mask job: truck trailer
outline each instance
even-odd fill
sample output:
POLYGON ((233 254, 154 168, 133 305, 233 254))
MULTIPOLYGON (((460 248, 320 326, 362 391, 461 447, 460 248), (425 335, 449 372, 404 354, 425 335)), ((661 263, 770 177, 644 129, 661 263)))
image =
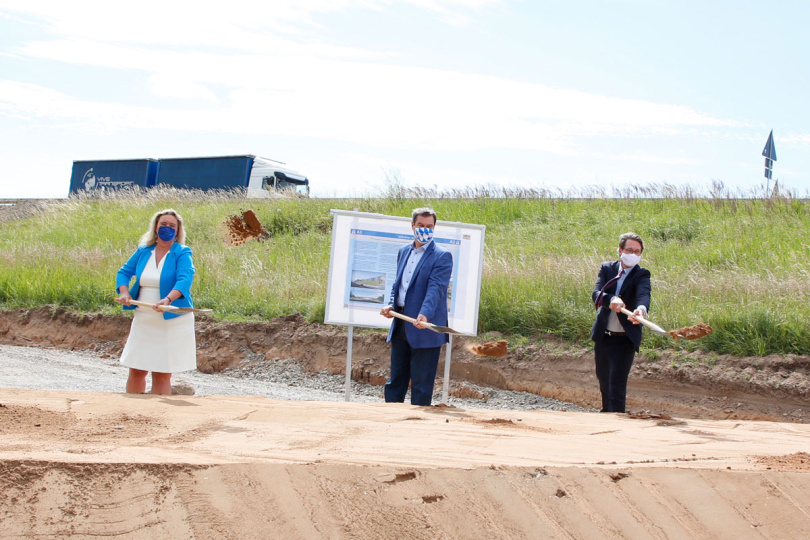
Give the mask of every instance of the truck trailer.
POLYGON ((270 191, 290 189, 303 196, 309 196, 309 180, 303 175, 285 167, 284 163, 252 155, 225 156, 161 159, 157 181, 158 185, 163 184, 185 189, 199 189, 203 190, 245 188, 248 198, 257 198, 268 197, 270 191))
POLYGON ((167 185, 182 189, 214 190, 244 189, 248 198, 268 198, 271 191, 290 190, 301 196, 309 196, 309 180, 303 175, 286 167, 284 163, 252 155, 182 158, 119 160, 74 161, 70 193, 100 189, 104 190, 136 186, 148 188, 158 185, 167 185))
POLYGON ((72 171, 70 190, 71 194, 87 191, 116 189, 139 186, 145 189, 155 185, 158 172, 159 162, 154 159, 131 159, 129 160, 114 160, 74 161, 72 171))

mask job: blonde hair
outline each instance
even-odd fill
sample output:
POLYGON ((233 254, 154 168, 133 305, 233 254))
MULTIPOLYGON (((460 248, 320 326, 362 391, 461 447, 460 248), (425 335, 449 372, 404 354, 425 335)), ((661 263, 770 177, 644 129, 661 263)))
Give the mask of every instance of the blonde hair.
POLYGON ((182 217, 173 209, 166 209, 157 212, 151 217, 149 228, 140 239, 139 245, 149 247, 157 243, 157 235, 155 231, 157 224, 161 216, 168 215, 172 215, 178 220, 178 227, 175 241, 181 244, 185 244, 185 230, 182 217))

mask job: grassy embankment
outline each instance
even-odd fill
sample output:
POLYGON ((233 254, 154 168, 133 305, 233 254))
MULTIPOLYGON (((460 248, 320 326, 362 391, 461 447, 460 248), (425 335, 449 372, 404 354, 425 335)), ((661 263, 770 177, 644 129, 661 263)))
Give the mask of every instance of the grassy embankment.
POLYGON ((185 217, 197 269, 193 292, 197 306, 215 308, 217 317, 227 320, 258 320, 299 312, 312 321, 323 321, 331 237, 331 208, 409 216, 411 208, 428 203, 436 209, 441 219, 486 225, 486 245, 478 331, 502 331, 518 343, 547 332, 576 343, 587 344, 594 313, 590 297, 599 263, 615 258, 618 235, 632 229, 646 240, 642 265, 652 270, 653 290, 651 319, 667 330, 706 321, 716 332, 698 341, 674 343, 671 339, 646 332, 645 348, 681 347, 741 355, 765 355, 771 353, 810 354, 810 203, 794 198, 736 200, 722 197, 696 198, 687 190, 666 198, 586 199, 478 188, 460 193, 429 193, 427 198, 410 198, 421 193, 396 191, 384 198, 333 200, 306 199, 246 200, 227 195, 203 195, 169 191, 138 195, 69 200, 52 204, 48 212, 22 220, 0 224, 0 308, 32 308, 48 305, 69 306, 81 311, 119 312, 112 302, 115 272, 131 254, 153 211, 172 206, 185 217), (229 246, 222 224, 226 217, 251 207, 274 237, 262 242, 252 241, 240 246, 229 246))

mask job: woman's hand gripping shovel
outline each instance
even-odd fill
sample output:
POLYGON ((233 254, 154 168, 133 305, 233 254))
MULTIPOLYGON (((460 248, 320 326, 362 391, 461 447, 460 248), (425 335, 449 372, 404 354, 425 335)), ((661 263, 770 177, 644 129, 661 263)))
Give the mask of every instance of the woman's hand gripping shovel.
POLYGON ((648 320, 633 313, 625 308, 621 308, 621 312, 649 328, 653 331, 660 334, 669 336, 677 340, 681 338, 692 340, 700 338, 712 333, 713 329, 706 323, 700 323, 694 326, 686 327, 671 331, 667 331, 648 320))
MULTIPOLYGON (((208 313, 213 311, 210 309, 201 309, 193 308, 179 307, 168 305, 161 305, 157 308, 163 311, 169 311, 175 313, 181 314, 190 313, 208 313)), ((130 300, 130 304, 135 306, 152 308, 155 305, 150 303, 134 300, 130 300)))

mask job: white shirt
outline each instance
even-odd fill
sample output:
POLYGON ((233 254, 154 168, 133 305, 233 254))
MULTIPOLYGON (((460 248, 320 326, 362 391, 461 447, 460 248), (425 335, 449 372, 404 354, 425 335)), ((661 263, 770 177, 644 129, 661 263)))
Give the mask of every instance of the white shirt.
POLYGON ((397 307, 400 308, 404 307, 405 297, 416 267, 423 256, 429 243, 416 248, 412 244, 404 269, 397 296, 397 307))
MULTIPOLYGON (((608 321, 607 330, 613 332, 623 332, 625 331, 618 318, 618 314, 611 310, 608 321)), ((617 283, 615 295, 621 297, 620 292, 626 277, 633 269, 633 267, 624 269, 622 266, 622 274, 617 283)), ((636 309, 642 308, 643 316, 646 318, 647 311, 645 306, 641 305, 636 307, 636 309)), ((630 309, 630 306, 625 306, 629 309, 630 309)))

